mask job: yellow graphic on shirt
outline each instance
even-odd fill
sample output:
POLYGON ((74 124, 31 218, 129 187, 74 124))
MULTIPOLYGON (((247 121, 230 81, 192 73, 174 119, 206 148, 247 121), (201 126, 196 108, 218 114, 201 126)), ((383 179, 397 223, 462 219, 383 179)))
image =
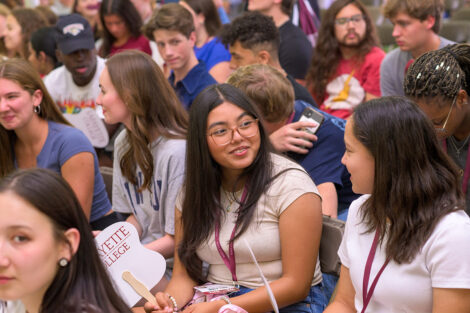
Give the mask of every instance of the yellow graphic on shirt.
POLYGON ((365 91, 362 86, 361 87, 359 80, 354 76, 355 72, 354 70, 350 73, 345 73, 338 76, 334 78, 327 84, 326 88, 326 92, 329 96, 325 100, 321 106, 333 110, 351 110, 360 103, 362 102, 365 97, 365 91))
POLYGON ((349 75, 344 83, 344 87, 343 88, 338 95, 333 99, 331 100, 334 102, 342 101, 346 101, 348 99, 350 90, 350 83, 351 79, 353 76, 355 71, 353 70, 349 75))

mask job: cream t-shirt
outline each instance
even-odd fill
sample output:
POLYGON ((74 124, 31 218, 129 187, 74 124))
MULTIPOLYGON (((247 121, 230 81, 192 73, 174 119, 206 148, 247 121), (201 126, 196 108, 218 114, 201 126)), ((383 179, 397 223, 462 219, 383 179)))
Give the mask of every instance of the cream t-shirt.
MULTIPOLYGON (((274 180, 266 192, 259 200, 251 225, 234 244, 237 280, 240 285, 253 289, 264 285, 255 264, 253 263, 249 252, 244 243, 244 239, 249 243, 266 278, 269 282, 279 279, 282 274, 282 266, 281 247, 279 229, 279 219, 281 214, 298 198, 304 194, 309 193, 319 194, 317 189, 310 177, 301 166, 281 156, 272 154, 272 159, 274 166, 274 175, 284 170, 289 169, 274 180)), ((232 276, 230 271, 226 266, 218 252, 215 242, 215 237, 213 232, 206 242, 201 244, 197 252, 198 256, 205 262, 209 264, 208 281, 213 283, 232 284, 232 276)), ((228 256, 228 244, 236 219, 236 211, 239 205, 235 203, 226 214, 220 229, 220 242, 222 248, 228 256)), ((315 273, 312 279, 312 286, 322 281, 319 261, 317 257, 315 273)), ((230 204, 226 194, 221 188, 221 198, 222 204, 230 204)), ((183 197, 181 192, 177 200, 177 208, 181 211, 183 197)))

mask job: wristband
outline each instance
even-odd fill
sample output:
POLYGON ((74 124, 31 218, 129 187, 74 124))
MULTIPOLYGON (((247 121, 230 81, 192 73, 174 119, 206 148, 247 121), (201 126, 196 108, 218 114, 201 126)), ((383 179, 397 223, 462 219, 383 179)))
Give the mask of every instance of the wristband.
POLYGON ((231 304, 231 302, 228 296, 224 295, 223 295, 219 297, 219 299, 224 300, 227 304, 231 304))
POLYGON ((177 304, 175 298, 169 294, 167 292, 166 294, 172 303, 173 305, 173 312, 178 312, 177 304))

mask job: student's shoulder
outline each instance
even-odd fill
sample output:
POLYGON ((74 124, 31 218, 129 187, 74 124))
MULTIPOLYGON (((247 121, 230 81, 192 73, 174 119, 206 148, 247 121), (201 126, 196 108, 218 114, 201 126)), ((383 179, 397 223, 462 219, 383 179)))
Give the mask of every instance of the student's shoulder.
POLYGON ((396 48, 386 54, 382 62, 382 67, 395 67, 400 63, 406 62, 411 58, 411 54, 409 52, 403 51, 398 48, 396 48))

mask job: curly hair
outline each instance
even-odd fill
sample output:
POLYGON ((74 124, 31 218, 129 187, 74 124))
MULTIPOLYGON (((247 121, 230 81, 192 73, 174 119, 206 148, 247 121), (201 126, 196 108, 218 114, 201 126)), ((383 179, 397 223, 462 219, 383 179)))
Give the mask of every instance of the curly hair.
POLYGON ((366 25, 365 37, 359 45, 356 60, 357 64, 362 63, 363 59, 372 48, 379 45, 379 42, 374 24, 365 6, 359 0, 337 0, 329 8, 322 17, 318 40, 312 58, 311 65, 306 78, 308 88, 315 98, 317 102, 322 103, 324 98, 326 86, 331 78, 335 75, 338 65, 342 57, 339 44, 335 34, 335 20, 338 13, 346 6, 352 4, 358 8, 362 12, 366 25))
POLYGON ((265 49, 270 53, 272 58, 278 58, 278 52, 280 40, 279 32, 272 18, 264 15, 258 12, 252 11, 254 12, 247 12, 236 18, 229 24, 224 25, 220 35, 220 39, 224 45, 233 45, 238 41, 244 49, 248 49, 253 51, 265 49))
MULTIPOLYGON (((404 89, 405 93, 408 97, 416 99, 421 98, 428 98, 441 97, 448 100, 453 100, 461 89, 466 90, 467 94, 470 94, 470 44, 454 44, 438 50, 430 51, 422 55, 412 63, 407 72, 404 82, 404 89)), ((444 104, 443 102, 437 102, 444 104)))

